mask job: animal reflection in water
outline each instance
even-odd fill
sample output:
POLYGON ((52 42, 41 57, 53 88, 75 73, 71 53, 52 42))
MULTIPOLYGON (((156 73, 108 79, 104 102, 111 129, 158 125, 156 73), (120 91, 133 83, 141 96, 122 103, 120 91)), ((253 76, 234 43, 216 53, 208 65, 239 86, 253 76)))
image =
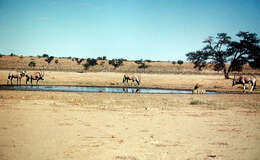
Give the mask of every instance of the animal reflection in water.
POLYGON ((123 78, 123 82, 124 84, 127 83, 128 85, 128 80, 132 81, 131 82, 131 87, 134 82, 136 82, 139 87, 141 83, 141 77, 139 74, 138 76, 134 74, 124 74, 123 78))
POLYGON ((140 88, 122 88, 124 93, 140 93, 140 88))

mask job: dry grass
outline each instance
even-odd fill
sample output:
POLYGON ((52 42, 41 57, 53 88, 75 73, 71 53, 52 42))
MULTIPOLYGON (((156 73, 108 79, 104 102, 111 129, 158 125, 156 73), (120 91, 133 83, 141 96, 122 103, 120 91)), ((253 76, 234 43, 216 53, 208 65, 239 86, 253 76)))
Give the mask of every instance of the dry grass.
MULTIPOLYGON (((149 73, 169 73, 202 74, 221 74, 209 68, 205 70, 201 71, 194 69, 192 63, 185 63, 181 66, 177 64, 173 65, 172 62, 154 62, 146 63, 149 67, 145 70, 138 68, 138 64, 132 61, 127 61, 123 63, 123 65, 116 69, 111 65, 108 64, 108 61, 99 60, 97 66, 91 67, 86 71, 95 72, 137 72, 144 73, 142 72, 149 73)), ((30 57, 8 56, 2 56, 0 59, 0 69, 18 69, 16 70, 23 69, 29 70, 33 69, 27 65, 33 60, 36 64, 35 70, 39 70, 44 66, 46 70, 59 71, 85 72, 84 67, 81 65, 87 62, 85 60, 80 64, 77 63, 76 60, 65 58, 56 58, 49 64, 44 60, 47 58, 30 57), (56 65, 55 60, 59 60, 56 65)), ((260 74, 260 70, 254 70, 247 65, 244 65, 244 73, 260 74)))

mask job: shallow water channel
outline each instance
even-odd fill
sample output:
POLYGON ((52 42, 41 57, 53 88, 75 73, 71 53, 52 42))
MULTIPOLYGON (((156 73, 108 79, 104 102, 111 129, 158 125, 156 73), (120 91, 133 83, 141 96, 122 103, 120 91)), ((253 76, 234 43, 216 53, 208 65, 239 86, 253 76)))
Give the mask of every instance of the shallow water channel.
MULTIPOLYGON (((192 94, 192 90, 184 90, 164 89, 144 88, 132 88, 112 87, 97 87, 77 86, 27 86, 23 85, 21 86, 1 85, 0 88, 0 90, 19 90, 38 91, 51 91, 70 92, 94 92, 99 93, 97 92, 117 93, 133 93, 152 94, 192 94)), ((219 94, 219 92, 210 91, 206 91, 206 94, 219 94)))

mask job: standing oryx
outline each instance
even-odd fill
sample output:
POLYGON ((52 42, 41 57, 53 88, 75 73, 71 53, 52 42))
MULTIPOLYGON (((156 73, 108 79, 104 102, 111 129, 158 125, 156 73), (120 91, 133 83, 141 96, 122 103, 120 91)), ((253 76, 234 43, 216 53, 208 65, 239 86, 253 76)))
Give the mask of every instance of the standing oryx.
POLYGON ((30 80, 32 86, 32 81, 35 80, 36 80, 36 85, 38 85, 38 81, 40 80, 44 80, 44 72, 33 72, 35 73, 30 73, 26 74, 26 85, 29 80, 30 80))
POLYGON ((12 71, 14 72, 9 72, 8 77, 7 83, 8 85, 10 80, 11 81, 11 85, 12 85, 12 81, 14 78, 17 79, 17 84, 18 86, 18 82, 19 80, 21 86, 21 79, 28 73, 25 71, 20 72, 16 71, 12 71))
POLYGON ((206 92, 206 90, 204 89, 200 89, 200 85, 197 83, 196 83, 192 91, 193 94, 205 94, 206 92))
POLYGON ((253 91, 255 89, 256 85, 256 77, 254 76, 247 76, 243 75, 238 77, 237 79, 234 74, 234 80, 233 78, 232 86, 239 84, 242 84, 243 86, 243 92, 245 92, 245 84, 250 84, 251 86, 250 92, 251 91, 253 91))
POLYGON ((134 74, 124 74, 123 79, 123 83, 125 83, 125 81, 128 85, 128 80, 131 80, 132 82, 136 82, 138 86, 140 85, 141 81, 141 76, 140 75, 138 76, 134 74))

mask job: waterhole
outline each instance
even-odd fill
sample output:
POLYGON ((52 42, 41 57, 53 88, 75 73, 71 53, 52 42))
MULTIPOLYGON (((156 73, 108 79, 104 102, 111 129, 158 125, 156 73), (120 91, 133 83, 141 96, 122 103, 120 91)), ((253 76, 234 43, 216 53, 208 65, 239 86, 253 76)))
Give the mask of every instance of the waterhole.
MULTIPOLYGON (((79 86, 23 86, 25 85, 20 86, 2 85, 0 87, 1 90, 19 90, 38 91, 51 91, 70 92, 94 92, 99 93, 97 92, 117 93, 132 93, 151 94, 192 94, 192 90, 179 90, 169 89, 141 88, 132 88, 112 87, 99 87, 79 86)), ((219 92, 211 91, 206 91, 206 94, 219 94, 219 92)))

